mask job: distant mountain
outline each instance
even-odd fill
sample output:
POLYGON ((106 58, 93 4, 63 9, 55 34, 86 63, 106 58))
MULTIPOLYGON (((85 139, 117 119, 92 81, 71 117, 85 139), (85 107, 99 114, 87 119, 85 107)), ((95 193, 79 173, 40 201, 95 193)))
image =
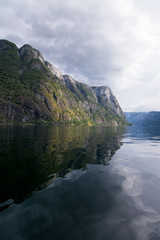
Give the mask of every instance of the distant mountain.
POLYGON ((56 123, 62 123, 86 125, 103 125, 108 126, 127 125, 128 123, 124 114, 118 102, 112 92, 108 87, 91 87, 75 80, 70 76, 64 75, 55 67, 44 59, 41 53, 29 45, 25 45, 19 49, 15 44, 6 40, 0 40, 0 123, 47 123, 51 122, 56 123))
POLYGON ((125 115, 127 119, 131 124, 136 125, 140 125, 138 126, 142 125, 142 124, 144 120, 148 114, 147 112, 125 112, 125 115))
POLYGON ((145 118, 142 123, 142 125, 147 126, 160 126, 160 112, 156 111, 152 111, 148 113, 148 114, 145 118))
POLYGON ((141 126, 160 126, 160 112, 156 111, 152 111, 148 113, 146 112, 125 112, 125 115, 127 119, 131 124, 141 126))

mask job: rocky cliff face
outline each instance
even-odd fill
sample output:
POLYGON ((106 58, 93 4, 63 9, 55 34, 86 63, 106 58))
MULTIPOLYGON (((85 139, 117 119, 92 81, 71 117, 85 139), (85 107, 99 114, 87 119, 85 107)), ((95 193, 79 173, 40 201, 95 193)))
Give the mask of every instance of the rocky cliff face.
POLYGON ((105 86, 101 86, 103 87, 92 87, 92 89, 96 95, 98 101, 102 106, 110 111, 116 115, 121 118, 125 118, 125 116, 116 98, 110 88, 105 86))
POLYGON ((110 89, 106 87, 90 87, 75 80, 70 76, 64 75, 56 68, 51 64, 45 60, 40 52, 29 45, 25 45, 19 49, 15 44, 5 40, 0 40, 0 123, 39 123, 44 122, 67 123, 71 123, 85 125, 104 125, 109 126, 126 125, 128 123, 115 97, 110 89))
POLYGON ((31 61, 32 59, 36 59, 40 61, 41 63, 45 64, 45 62, 43 57, 41 53, 37 50, 31 47, 31 46, 27 44, 25 45, 19 49, 19 55, 22 61, 26 62, 26 63, 31 61))
POLYGON ((45 61, 45 64, 47 68, 51 71, 51 73, 61 80, 63 83, 64 81, 64 79, 62 74, 57 68, 47 61, 45 61))

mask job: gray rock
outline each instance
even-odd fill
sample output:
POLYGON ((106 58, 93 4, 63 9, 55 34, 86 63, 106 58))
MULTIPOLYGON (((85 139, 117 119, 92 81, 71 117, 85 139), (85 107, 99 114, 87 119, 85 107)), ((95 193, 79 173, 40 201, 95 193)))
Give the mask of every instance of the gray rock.
POLYGON ((47 61, 45 61, 45 63, 46 67, 50 70, 52 74, 57 76, 58 78, 64 82, 63 76, 59 69, 58 69, 50 63, 47 61))
POLYGON ((41 61, 41 64, 42 62, 45 66, 45 62, 43 57, 41 53, 37 50, 31 47, 31 46, 27 44, 23 46, 19 49, 19 53, 20 57, 26 60, 26 62, 30 61, 32 59, 37 59, 41 61))
POLYGON ((110 88, 105 86, 101 86, 103 87, 92 87, 92 89, 96 95, 99 103, 105 108, 110 108, 112 112, 118 116, 124 118, 125 120, 125 116, 116 98, 110 88))

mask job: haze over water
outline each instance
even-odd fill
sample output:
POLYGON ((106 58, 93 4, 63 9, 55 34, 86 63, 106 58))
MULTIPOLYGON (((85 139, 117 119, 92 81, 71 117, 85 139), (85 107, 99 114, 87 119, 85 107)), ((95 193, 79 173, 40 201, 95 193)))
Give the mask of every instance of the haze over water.
POLYGON ((118 128, 95 127, 33 126, 18 127, 9 126, 0 128, 0 185, 1 189, 0 200, 0 240, 15 239, 39 239, 70 240, 74 239, 113 240, 140 240, 156 240, 160 239, 160 206, 159 202, 160 196, 160 128, 116 127, 118 128))

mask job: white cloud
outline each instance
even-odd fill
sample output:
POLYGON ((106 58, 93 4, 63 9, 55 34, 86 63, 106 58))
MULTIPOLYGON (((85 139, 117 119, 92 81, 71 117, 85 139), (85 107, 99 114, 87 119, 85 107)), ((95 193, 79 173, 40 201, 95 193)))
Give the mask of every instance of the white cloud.
POLYGON ((113 90, 124 110, 160 110, 158 93, 159 89, 159 67, 160 45, 160 29, 159 24, 160 18, 157 10, 160 5, 156 0, 157 6, 149 1, 128 0, 116 0, 112 1, 106 0, 90 0, 86 1, 82 0, 54 0, 38 1, 29 0, 20 2, 16 0, 6 0, 0 2, 1 12, 0 18, 1 26, 1 37, 15 42, 19 47, 23 44, 28 43, 41 51, 45 58, 61 69, 64 73, 68 73, 74 76, 77 80, 82 81, 91 85, 108 85, 113 90))

